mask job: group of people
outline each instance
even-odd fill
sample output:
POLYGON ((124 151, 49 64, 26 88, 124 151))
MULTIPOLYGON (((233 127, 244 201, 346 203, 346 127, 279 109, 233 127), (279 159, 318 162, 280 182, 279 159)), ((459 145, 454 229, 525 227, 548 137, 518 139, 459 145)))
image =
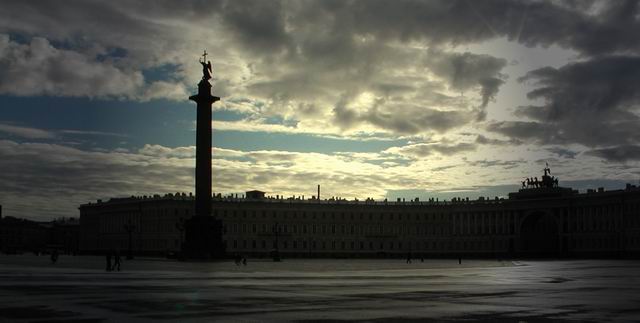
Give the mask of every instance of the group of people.
MULTIPOLYGON (((413 258, 411 253, 408 253, 407 256, 406 262, 407 264, 411 264, 412 262, 412 258, 413 258)), ((422 255, 420 258, 421 263, 422 262, 424 262, 424 258, 422 255)))
POLYGON ((106 255, 106 270, 107 272, 114 271, 120 271, 121 269, 121 257, 119 251, 108 251, 106 255), (113 265, 112 262, 112 257, 113 259, 113 265))

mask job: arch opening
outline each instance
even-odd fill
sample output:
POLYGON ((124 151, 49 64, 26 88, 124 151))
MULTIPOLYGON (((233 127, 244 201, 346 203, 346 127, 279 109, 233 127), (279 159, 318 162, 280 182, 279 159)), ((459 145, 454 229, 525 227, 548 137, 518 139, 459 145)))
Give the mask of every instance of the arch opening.
POLYGON ((558 225, 555 219, 552 215, 542 212, 536 212, 527 216, 521 225, 520 236, 520 247, 522 253, 528 256, 555 256, 559 255, 560 248, 560 241, 558 225))

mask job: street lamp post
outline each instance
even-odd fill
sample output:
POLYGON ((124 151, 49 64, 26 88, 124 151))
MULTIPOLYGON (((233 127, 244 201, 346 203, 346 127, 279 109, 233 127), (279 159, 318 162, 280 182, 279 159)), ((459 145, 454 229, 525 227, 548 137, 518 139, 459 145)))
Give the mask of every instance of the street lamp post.
POLYGON ((124 225, 124 229, 128 234, 128 252, 126 257, 127 261, 133 259, 132 242, 132 234, 136 227, 136 226, 131 223, 130 219, 127 224, 124 225))

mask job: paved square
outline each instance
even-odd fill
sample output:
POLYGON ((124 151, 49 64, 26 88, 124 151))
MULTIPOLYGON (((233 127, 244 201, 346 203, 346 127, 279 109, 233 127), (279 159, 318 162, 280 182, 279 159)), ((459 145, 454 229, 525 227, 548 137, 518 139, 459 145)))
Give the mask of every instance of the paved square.
POLYGON ((464 260, 460 266, 456 260, 415 260, 407 265, 403 259, 383 260, 308 260, 286 259, 280 263, 250 259, 247 266, 237 266, 232 262, 208 263, 186 263, 156 259, 137 259, 124 262, 122 272, 104 272, 104 258, 61 256, 57 264, 51 264, 46 256, 4 256, 0 257, 0 322, 54 321, 67 322, 138 322, 153 321, 206 322, 217 321, 228 322, 311 321, 462 321, 468 322, 483 321, 500 322, 579 321, 607 322, 640 320, 640 262, 619 260, 522 261, 464 260))

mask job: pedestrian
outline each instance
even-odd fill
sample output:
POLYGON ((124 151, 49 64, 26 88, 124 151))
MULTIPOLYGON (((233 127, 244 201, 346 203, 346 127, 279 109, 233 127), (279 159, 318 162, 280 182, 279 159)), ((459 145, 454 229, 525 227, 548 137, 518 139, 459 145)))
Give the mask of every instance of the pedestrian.
POLYGON ((53 250, 51 254, 51 260, 52 264, 55 264, 57 262, 58 258, 59 255, 57 250, 53 250))
POLYGON ((107 251, 106 256, 106 271, 109 272, 112 270, 111 262, 112 256, 111 251, 107 251))
POLYGON ((116 251, 114 259, 113 270, 121 271, 121 258, 119 250, 117 251, 116 251))
POLYGON ((458 261, 459 259, 459 266, 461 263, 461 257, 459 257, 458 261))
POLYGON ((246 257, 243 257, 242 262, 245 267, 247 265, 247 261, 246 257))

